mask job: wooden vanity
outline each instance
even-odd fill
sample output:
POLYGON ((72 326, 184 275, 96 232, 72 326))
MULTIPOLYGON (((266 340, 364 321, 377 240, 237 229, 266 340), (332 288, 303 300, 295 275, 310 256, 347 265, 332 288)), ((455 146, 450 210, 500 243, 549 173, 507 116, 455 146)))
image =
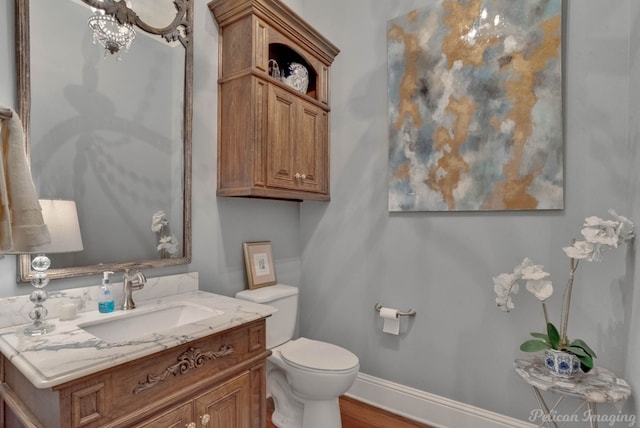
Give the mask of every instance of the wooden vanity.
POLYGON ((1 391, 5 401, 5 427, 28 425, 48 427, 156 427, 264 427, 266 419, 265 360, 269 353, 265 347, 265 324, 264 319, 164 351, 45 390, 36 389, 3 355, 2 362, 4 383, 1 391))
MULTIPOLYGON (((142 427, 211 427, 260 428, 266 426, 266 359, 270 354, 265 345, 265 313, 253 313, 251 317, 226 309, 230 315, 221 328, 210 328, 211 334, 186 335, 181 344, 154 351, 144 356, 119 363, 116 356, 112 365, 89 374, 49 387, 35 386, 28 371, 29 379, 12 361, 14 356, 4 348, 2 355, 0 394, 2 401, 0 416, 4 427, 142 427)), ((109 345, 101 341, 88 341, 80 336, 83 342, 74 345, 79 355, 86 343, 93 347, 92 351, 100 355, 100 346, 106 346, 104 352, 115 353, 113 344, 109 345)), ((25 355, 37 344, 37 340, 18 339, 25 355)), ((54 347, 60 340, 54 337, 47 346, 46 352, 55 352, 54 347)), ((74 330, 59 333, 60 337, 82 335, 74 330)), ((121 347, 137 347, 137 341, 132 341, 121 347)), ((83 356, 83 361, 90 362, 91 354, 83 356)), ((178 338, 181 332, 175 331, 170 337, 178 338)), ((105 367, 106 359, 95 365, 105 367)), ((60 367, 61 375, 67 369, 60 367)), ((162 343, 156 338, 155 345, 162 343)))

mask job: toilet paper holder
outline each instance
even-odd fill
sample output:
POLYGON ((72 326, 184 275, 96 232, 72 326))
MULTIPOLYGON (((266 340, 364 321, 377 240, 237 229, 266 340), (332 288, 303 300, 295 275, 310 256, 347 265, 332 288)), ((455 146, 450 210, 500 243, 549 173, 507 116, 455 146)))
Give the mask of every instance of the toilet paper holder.
MULTIPOLYGON (((405 312, 398 311, 397 314, 399 316, 414 316, 416 315, 416 311, 412 309, 408 309, 410 310, 405 312)), ((377 303, 376 303, 375 307, 374 307, 377 312, 380 312, 383 306, 381 304, 377 303)))

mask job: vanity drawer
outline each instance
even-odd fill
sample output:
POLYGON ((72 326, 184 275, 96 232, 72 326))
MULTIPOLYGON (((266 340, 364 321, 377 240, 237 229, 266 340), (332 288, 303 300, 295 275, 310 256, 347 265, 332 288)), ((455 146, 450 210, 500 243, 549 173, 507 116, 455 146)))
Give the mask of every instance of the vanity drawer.
MULTIPOLYGON (((59 386, 62 426, 79 427, 89 427, 122 426, 147 419, 180 401, 191 398, 202 391, 256 365, 262 365, 269 354, 265 345, 265 320, 261 319, 241 326, 145 357, 73 382, 59 386)), ((250 387, 261 389, 261 384, 250 387)))

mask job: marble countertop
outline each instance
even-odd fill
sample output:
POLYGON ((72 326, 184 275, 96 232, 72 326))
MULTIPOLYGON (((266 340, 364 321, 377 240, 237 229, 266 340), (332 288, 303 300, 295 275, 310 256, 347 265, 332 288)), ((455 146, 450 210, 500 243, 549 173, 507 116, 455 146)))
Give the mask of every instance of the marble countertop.
POLYGON ((79 313, 77 317, 70 321, 62 321, 58 318, 46 319, 50 323, 55 324, 55 330, 42 336, 26 337, 19 334, 20 326, 13 326, 0 329, 0 350, 36 388, 48 388, 173 347, 268 316, 277 311, 273 307, 254 303, 203 291, 192 291, 184 294, 162 297, 144 302, 136 303, 136 309, 128 311, 117 310, 108 314, 100 313, 96 310, 79 313), (104 341, 84 330, 80 325, 152 310, 159 307, 182 302, 221 311, 224 313, 191 323, 150 334, 146 334, 127 341, 117 342, 104 341))

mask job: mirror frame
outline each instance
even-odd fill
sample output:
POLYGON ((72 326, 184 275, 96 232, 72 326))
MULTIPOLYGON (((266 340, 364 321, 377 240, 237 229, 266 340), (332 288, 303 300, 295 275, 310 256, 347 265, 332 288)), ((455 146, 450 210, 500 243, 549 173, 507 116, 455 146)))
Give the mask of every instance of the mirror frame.
MULTIPOLYGON (((183 147, 183 256, 178 258, 155 259, 90 265, 47 270, 48 278, 53 279, 98 275, 105 271, 121 272, 130 269, 160 268, 191 263, 192 252, 191 215, 191 184, 193 97, 193 47, 192 43, 193 19, 193 0, 173 0, 177 10, 175 18, 169 26, 162 28, 156 28, 143 22, 134 11, 128 8, 124 0, 104 0, 100 2, 95 0, 81 0, 92 7, 103 9, 106 13, 117 14, 116 18, 137 26, 146 32, 162 36, 167 41, 180 41, 185 50, 184 114, 183 147)), ((29 157, 29 138, 31 101, 29 0, 15 0, 16 71, 17 75, 18 112, 23 124, 27 157, 29 157)), ((33 277, 31 266, 31 256, 27 254, 17 256, 18 268, 18 282, 30 282, 33 277)))

